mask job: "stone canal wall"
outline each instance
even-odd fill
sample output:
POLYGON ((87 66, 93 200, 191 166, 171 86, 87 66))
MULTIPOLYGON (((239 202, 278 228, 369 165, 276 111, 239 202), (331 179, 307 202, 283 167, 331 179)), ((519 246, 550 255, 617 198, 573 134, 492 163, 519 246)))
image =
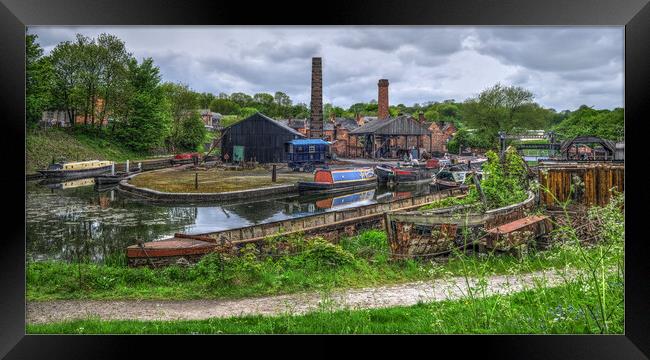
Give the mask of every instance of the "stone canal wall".
POLYGON ((278 195, 284 195, 298 192, 297 184, 284 185, 254 189, 228 192, 214 193, 174 193, 162 192, 146 188, 137 187, 131 184, 126 180, 122 180, 118 186, 118 190, 123 193, 143 199, 155 202, 172 203, 186 203, 209 202, 232 201, 241 200, 266 199, 278 195))

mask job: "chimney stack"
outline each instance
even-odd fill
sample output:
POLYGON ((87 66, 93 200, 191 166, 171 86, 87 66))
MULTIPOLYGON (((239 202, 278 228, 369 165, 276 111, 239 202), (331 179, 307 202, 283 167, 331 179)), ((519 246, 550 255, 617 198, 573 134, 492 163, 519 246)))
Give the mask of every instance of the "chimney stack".
POLYGON ((312 69, 311 92, 311 110, 310 133, 310 137, 315 138, 323 138, 323 120, 322 89, 322 59, 319 57, 312 57, 312 69))
POLYGON ((355 115, 355 119, 358 126, 361 126, 365 124, 364 118, 361 114, 357 112, 355 115))
POLYGON ((424 112, 420 111, 419 114, 418 118, 420 123, 423 124, 424 124, 426 120, 424 116, 424 112))
POLYGON ((389 83, 387 79, 380 79, 378 83, 378 119, 383 119, 388 118, 390 114, 389 112, 388 91, 388 87, 389 83))

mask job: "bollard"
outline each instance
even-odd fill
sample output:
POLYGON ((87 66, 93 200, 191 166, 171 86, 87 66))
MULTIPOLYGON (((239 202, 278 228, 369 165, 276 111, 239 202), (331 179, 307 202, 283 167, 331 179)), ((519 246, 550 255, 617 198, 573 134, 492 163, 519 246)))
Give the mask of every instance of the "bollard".
POLYGON ((198 189, 198 173, 195 173, 195 189, 198 189))
POLYGON ((272 182, 276 182, 276 166, 275 163, 272 167, 272 182))
POLYGON ((127 158, 126 163, 125 172, 128 173, 129 171, 129 161, 127 158))
POLYGON ((111 165, 111 175, 115 175, 115 164, 114 161, 111 165))
POLYGON ((142 169, 142 164, 140 161, 138 164, 138 167, 141 171, 142 169))

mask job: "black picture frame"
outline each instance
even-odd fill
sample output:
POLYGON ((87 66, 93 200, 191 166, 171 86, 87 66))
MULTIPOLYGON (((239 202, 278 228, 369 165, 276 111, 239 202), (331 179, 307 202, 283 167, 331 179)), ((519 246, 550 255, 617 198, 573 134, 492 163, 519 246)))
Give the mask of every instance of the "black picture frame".
MULTIPOLYGON (((109 358, 129 356, 133 351, 144 350, 151 356, 169 351, 167 345, 183 348, 185 357, 194 351, 211 350, 216 357, 229 348, 262 351, 272 355, 284 345, 270 345, 278 340, 272 337, 269 346, 246 346, 257 343, 257 339, 245 338, 242 345, 228 346, 232 338, 183 337, 183 343, 158 336, 60 336, 25 335, 25 236, 24 199, 18 189, 25 185, 24 172, 15 169, 24 168, 24 159, 18 154, 24 146, 25 25, 308 25, 312 24, 351 25, 625 25, 625 111, 627 155, 626 195, 626 225, 625 334, 601 336, 434 336, 418 339, 406 349, 432 351, 442 348, 453 348, 453 354, 525 359, 538 358, 590 359, 611 358, 645 358, 650 352, 649 260, 648 241, 644 236, 645 205, 648 201, 648 191, 644 191, 643 161, 644 126, 649 120, 650 89, 650 6, 647 0, 545 0, 492 1, 472 0, 417 2, 379 0, 358 2, 328 2, 318 6, 311 2, 282 5, 275 2, 255 4, 248 2, 209 2, 170 0, 156 2, 136 0, 89 1, 77 0, 0 0, 0 102, 4 120, 5 172, 2 176, 6 199, 12 194, 10 203, 5 205, 4 236, 0 253, 0 355, 9 358, 109 358)), ((327 344, 337 339, 320 337, 319 350, 342 350, 327 344)), ((392 340, 375 349, 394 348, 405 355, 402 345, 391 346, 392 340)), ((364 336, 353 339, 356 346, 368 339, 364 336)), ((286 354, 287 348, 283 347, 279 354, 286 354)))

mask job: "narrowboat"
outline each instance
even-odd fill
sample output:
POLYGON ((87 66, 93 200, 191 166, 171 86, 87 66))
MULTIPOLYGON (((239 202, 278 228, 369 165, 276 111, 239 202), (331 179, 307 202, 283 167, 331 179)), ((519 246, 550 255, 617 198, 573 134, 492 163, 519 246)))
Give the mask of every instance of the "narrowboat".
POLYGON ((143 170, 139 167, 127 172, 117 172, 113 175, 109 174, 97 176, 95 178, 95 183, 100 185, 107 184, 116 184, 125 179, 135 174, 139 173, 143 170))
POLYGON ((430 159, 424 164, 419 164, 404 166, 390 166, 384 165, 376 166, 375 170, 379 183, 385 184, 386 183, 402 184, 406 183, 429 182, 432 180, 432 176, 436 173, 439 168, 439 163, 437 159, 430 159))
POLYGON ((298 191, 303 194, 331 193, 342 192, 359 189, 371 188, 376 186, 376 177, 372 168, 355 168, 351 169, 328 169, 316 170, 313 182, 298 182, 298 191))
POLYGON ((69 162, 50 164, 46 170, 39 170, 39 172, 48 178, 77 178, 94 177, 92 176, 103 174, 110 171, 111 167, 114 163, 111 161, 107 161, 91 160, 93 161, 69 162))

